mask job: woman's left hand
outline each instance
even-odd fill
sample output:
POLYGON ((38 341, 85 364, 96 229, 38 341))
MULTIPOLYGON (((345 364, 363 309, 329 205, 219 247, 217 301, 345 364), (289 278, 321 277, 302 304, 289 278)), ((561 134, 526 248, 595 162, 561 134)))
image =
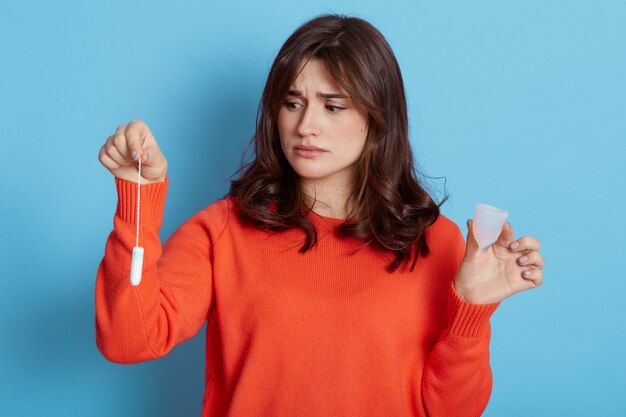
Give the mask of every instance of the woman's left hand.
POLYGON ((466 302, 478 304, 489 304, 499 302, 512 295, 525 290, 537 287, 542 284, 543 279, 541 270, 544 266, 544 261, 539 252, 541 245, 538 239, 528 236, 515 240, 513 231, 510 225, 505 222, 497 242, 484 249, 478 254, 479 246, 473 235, 473 220, 468 220, 468 232, 465 255, 455 277, 454 285, 457 293, 466 302))

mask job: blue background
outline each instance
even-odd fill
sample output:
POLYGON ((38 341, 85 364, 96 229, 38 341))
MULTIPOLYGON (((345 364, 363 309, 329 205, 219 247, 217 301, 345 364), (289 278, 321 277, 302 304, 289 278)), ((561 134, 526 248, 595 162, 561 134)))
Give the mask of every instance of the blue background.
POLYGON ((99 148, 118 125, 136 117, 148 122, 169 161, 170 188, 161 238, 166 238, 187 218, 228 191, 228 176, 234 172, 254 128, 257 106, 270 63, 286 38, 300 23, 323 12, 347 13, 368 19, 388 38, 402 67, 408 95, 413 148, 422 171, 432 177, 432 193, 439 198, 445 189, 452 196, 442 210, 466 232, 465 219, 472 217, 475 203, 483 202, 507 209, 517 235, 536 235, 543 243, 545 285, 506 300, 493 317, 492 362, 495 385, 485 416, 626 416, 625 312, 626 280, 624 249, 626 194, 626 6, 621 1, 323 1, 300 3, 273 0, 264 2, 154 1, 5 0, 0 3, 0 217, 2 224, 0 259, 0 416, 199 416, 203 389, 204 349, 203 333, 158 361, 128 366, 109 363, 97 351, 94 339, 94 279, 112 223, 116 200, 113 177, 97 161, 99 148))

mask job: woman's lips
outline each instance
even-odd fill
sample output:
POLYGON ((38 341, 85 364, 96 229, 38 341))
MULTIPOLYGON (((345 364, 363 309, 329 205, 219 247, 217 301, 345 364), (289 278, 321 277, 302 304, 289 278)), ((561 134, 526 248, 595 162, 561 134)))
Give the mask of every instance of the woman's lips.
POLYGON ((299 156, 307 158, 313 158, 322 155, 327 152, 326 150, 313 146, 298 146, 294 148, 294 153, 299 156))

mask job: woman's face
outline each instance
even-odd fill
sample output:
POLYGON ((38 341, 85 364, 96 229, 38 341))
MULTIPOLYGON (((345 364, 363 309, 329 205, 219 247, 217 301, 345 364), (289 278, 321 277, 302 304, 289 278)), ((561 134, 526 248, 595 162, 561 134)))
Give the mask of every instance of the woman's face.
POLYGON ((278 127, 282 149, 289 163, 302 180, 311 180, 317 184, 322 181, 333 187, 343 187, 351 185, 354 164, 361 155, 367 135, 367 126, 365 114, 352 100, 332 77, 323 61, 310 59, 291 86, 288 94, 281 106, 278 116, 278 127))

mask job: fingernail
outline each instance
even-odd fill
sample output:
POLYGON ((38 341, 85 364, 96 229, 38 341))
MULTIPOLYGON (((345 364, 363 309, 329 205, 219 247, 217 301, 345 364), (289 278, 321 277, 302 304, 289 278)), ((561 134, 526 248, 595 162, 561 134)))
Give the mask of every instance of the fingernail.
POLYGON ((519 246, 519 242, 515 241, 517 242, 513 242, 510 246, 510 249, 513 250, 517 249, 519 246))
POLYGON ((532 271, 528 270, 526 271, 524 271, 523 274, 525 276, 530 276, 532 273, 532 271))
POLYGON ((135 152, 133 152, 132 157, 133 160, 137 158, 137 153, 135 152))
POLYGON ((147 163, 150 159, 150 155, 148 152, 146 161, 147 163))
POLYGON ((523 264, 528 258, 527 256, 523 256, 519 258, 518 261, 519 264, 523 264))

